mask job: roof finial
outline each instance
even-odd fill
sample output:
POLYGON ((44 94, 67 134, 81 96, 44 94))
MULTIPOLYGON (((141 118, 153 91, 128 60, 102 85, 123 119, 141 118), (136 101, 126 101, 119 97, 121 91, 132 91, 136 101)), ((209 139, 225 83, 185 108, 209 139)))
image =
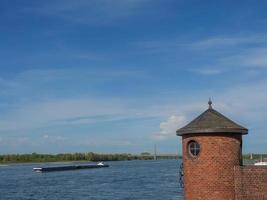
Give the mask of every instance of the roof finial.
POLYGON ((209 106, 209 109, 212 109, 212 102, 210 97, 208 102, 209 106))

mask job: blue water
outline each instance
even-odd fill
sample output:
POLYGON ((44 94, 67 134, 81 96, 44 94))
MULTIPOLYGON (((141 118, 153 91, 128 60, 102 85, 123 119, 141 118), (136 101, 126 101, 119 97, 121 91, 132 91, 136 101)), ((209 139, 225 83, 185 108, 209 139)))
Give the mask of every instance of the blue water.
POLYGON ((182 190, 179 185, 178 173, 180 161, 174 160, 161 160, 159 161, 129 161, 107 162, 110 166, 109 168, 91 169, 71 171, 67 171, 44 173, 37 173, 32 171, 33 167, 41 166, 39 164, 30 164, 3 166, 0 167, 0 199, 3 200, 92 200, 149 200, 183 200, 182 190))

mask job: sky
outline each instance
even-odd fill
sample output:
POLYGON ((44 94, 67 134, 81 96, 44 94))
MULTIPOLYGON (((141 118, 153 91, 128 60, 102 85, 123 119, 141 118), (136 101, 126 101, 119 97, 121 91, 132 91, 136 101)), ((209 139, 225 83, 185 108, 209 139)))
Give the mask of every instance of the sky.
POLYGON ((156 143, 158 153, 181 153, 181 139, 175 135, 175 131, 185 125, 208 108, 208 98, 212 98, 213 108, 249 129, 249 134, 243 137, 244 152, 267 153, 267 2, 262 0, 256 1, 249 0, 238 1, 156 0, 29 0, 0 0, 0 154, 13 153, 53 153, 76 152, 121 153, 152 152, 156 143))

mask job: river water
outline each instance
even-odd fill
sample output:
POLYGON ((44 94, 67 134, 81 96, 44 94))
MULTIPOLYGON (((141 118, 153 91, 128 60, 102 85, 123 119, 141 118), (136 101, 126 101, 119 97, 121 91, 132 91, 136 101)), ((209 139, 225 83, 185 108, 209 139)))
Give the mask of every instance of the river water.
POLYGON ((0 167, 0 200, 183 200, 182 190, 179 185, 178 173, 180 160, 160 160, 158 161, 127 161, 105 162, 111 166, 107 168, 55 172, 45 173, 37 173, 32 171, 32 167, 46 166, 52 164, 26 164, 3 166, 0 167))

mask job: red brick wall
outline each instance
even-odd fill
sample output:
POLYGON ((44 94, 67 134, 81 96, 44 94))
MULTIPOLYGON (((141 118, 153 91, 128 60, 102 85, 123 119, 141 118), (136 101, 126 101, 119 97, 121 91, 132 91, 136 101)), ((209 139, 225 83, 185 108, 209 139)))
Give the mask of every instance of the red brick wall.
POLYGON ((235 182, 236 200, 267 200, 267 166, 237 166, 234 168, 235 178, 235 182))
POLYGON ((212 133, 210 134, 205 134, 183 135, 183 152, 184 174, 184 182, 185 186, 184 190, 185 196, 185 200, 235 200, 234 167, 241 164, 240 155, 240 144, 243 136, 235 134, 218 134, 212 133), (188 155, 188 142, 191 140, 195 140, 200 144, 201 148, 200 154, 197 158, 193 159, 188 155))

